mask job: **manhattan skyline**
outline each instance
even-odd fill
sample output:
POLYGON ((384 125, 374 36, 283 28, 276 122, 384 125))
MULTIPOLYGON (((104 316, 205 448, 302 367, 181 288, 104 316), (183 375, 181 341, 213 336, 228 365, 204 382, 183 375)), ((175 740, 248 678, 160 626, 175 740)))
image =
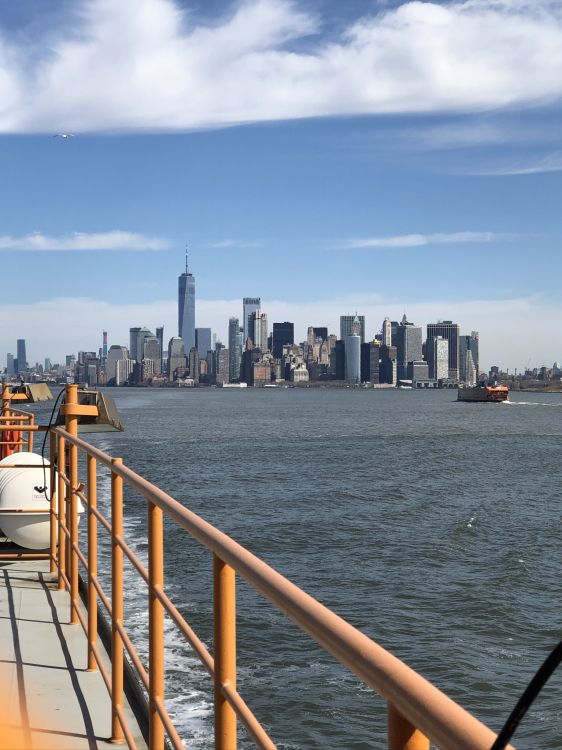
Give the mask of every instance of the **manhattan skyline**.
POLYGON ((254 0, 250 2, 145 0, 119 3, 53 0, 47 13, 42 3, 4 4, 0 10, 0 56, 5 106, 0 119, 0 155, 4 178, 0 186, 0 251, 5 264, 25 277, 26 295, 16 283, 4 290, 0 310, 15 327, 0 333, 0 357, 14 349, 14 338, 26 338, 30 361, 97 346, 101 329, 109 330, 110 341, 125 343, 130 324, 177 328, 176 279, 182 269, 184 244, 190 245, 190 267, 197 279, 196 325, 211 327, 226 343, 228 318, 239 313, 243 296, 260 296, 270 321, 294 320, 296 337, 303 339, 308 324, 337 328, 340 314, 364 313, 369 337, 376 333, 384 316, 421 322, 450 318, 482 334, 482 364, 523 369, 528 362, 538 366, 562 359, 562 318, 559 198, 562 186, 562 138, 559 127, 562 84, 552 62, 562 47, 562 3, 467 2, 403 3, 254 0), (236 78, 215 80, 206 61, 219 55, 219 39, 232 44, 225 53, 236 78), (193 64, 201 71, 205 102, 185 95, 193 64), (255 59, 275 84, 261 89, 247 61, 255 59), (150 71, 140 91, 130 84, 134 64, 150 71), (134 21, 132 34, 121 35, 123 12, 134 21), (439 69, 448 69, 456 85, 443 87, 439 69), (293 84, 287 88, 288 54, 295 64, 293 84), (51 97, 38 95, 38 83, 49 80, 51 97), (306 61, 316 66, 313 81, 303 72, 306 61), (430 53, 437 28, 443 44, 430 53), (399 71, 412 69, 413 89, 399 71), (51 138, 56 132, 73 132, 73 139, 51 138), (160 48, 174 51, 166 60, 157 54, 160 48), (232 86, 235 106, 224 94, 232 86), (283 106, 274 98, 285 91, 283 106), (520 67, 532 57, 532 68, 520 67))

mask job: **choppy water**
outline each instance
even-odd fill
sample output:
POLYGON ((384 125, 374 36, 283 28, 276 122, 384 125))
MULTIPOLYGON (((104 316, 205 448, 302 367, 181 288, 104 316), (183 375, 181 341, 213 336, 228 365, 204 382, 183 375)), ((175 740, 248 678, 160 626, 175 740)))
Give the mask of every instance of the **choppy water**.
MULTIPOLYGON (((457 404, 455 391, 426 392, 311 389, 161 391, 112 389, 124 420, 126 433, 97 435, 91 439, 223 530, 430 679, 497 731, 537 668, 562 635, 560 542, 562 505, 562 395, 518 394, 506 405, 457 404)), ((239 690, 282 749, 329 748, 360 750, 385 746, 385 705, 345 670, 241 582, 238 595, 239 690)), ((189 748, 211 748, 211 692, 207 677, 170 625, 168 629, 168 705, 174 712, 189 748)), ((175 528, 169 528, 166 549, 167 582, 173 598, 208 645, 212 647, 211 557, 175 528)), ((515 737, 519 749, 562 748, 562 672, 547 685, 515 737)), ((146 616, 142 588, 130 574, 126 615, 143 650, 146 616)), ((126 512, 129 540, 142 555, 146 552, 144 501, 128 495, 126 512)), ((108 481, 100 478, 102 490, 108 493, 108 481)), ((243 734, 240 747, 252 746, 243 734)))

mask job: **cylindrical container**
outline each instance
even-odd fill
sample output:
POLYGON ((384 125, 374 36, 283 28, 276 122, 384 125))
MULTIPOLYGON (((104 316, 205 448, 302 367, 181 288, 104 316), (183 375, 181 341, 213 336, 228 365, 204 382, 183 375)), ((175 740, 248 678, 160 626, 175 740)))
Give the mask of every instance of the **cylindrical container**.
MULTIPOLYGON (((39 454, 22 452, 8 456, 0 461, 0 522, 0 526, 8 538, 15 543, 27 549, 45 549, 49 547, 50 537, 49 511, 50 505, 50 463, 39 454), (2 468, 3 464, 23 464, 22 468, 2 468)), ((79 513, 84 512, 79 502, 79 513)))

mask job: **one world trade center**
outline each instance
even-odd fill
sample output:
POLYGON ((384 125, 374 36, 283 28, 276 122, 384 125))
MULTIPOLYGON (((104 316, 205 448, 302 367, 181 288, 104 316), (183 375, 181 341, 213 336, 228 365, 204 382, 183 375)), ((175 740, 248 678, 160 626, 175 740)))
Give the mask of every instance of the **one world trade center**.
POLYGON ((188 358, 191 348, 195 347, 195 278, 188 270, 187 252, 186 255, 186 265, 185 272, 180 275, 178 279, 178 336, 183 339, 185 354, 188 358))

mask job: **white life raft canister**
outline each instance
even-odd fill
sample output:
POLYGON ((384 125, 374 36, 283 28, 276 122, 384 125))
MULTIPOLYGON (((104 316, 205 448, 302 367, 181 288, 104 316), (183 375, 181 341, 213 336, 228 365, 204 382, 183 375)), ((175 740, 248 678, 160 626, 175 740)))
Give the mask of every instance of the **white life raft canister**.
MULTIPOLYGON (((48 512, 50 507, 50 462, 38 454, 26 452, 11 454, 0 461, 0 527, 11 541, 25 548, 32 549, 48 549, 50 542, 50 517, 48 512), (2 468, 3 464, 23 464, 22 468, 2 468)), ((78 503, 78 513, 84 512, 81 503, 78 503)))

